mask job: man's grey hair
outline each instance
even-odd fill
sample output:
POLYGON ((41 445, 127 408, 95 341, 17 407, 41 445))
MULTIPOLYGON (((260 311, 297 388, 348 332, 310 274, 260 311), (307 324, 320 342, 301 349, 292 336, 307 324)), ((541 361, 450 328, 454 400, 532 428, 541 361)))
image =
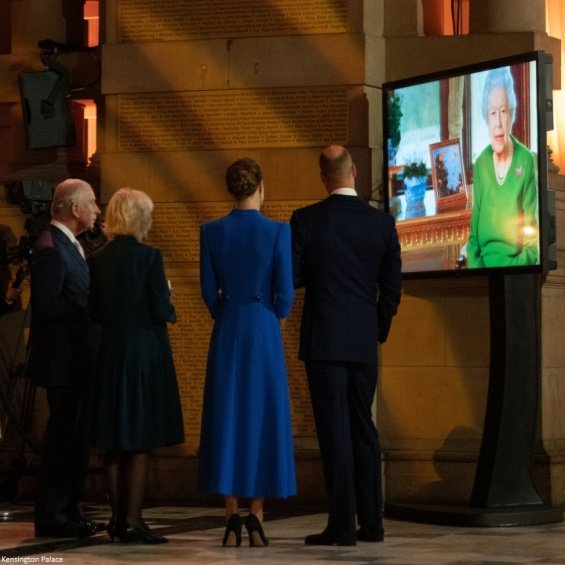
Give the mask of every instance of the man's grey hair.
POLYGON ((51 214, 53 218, 60 217, 70 210, 73 204, 77 204, 80 203, 86 191, 91 188, 90 184, 83 180, 70 178, 63 181, 57 185, 54 191, 51 207, 51 214))

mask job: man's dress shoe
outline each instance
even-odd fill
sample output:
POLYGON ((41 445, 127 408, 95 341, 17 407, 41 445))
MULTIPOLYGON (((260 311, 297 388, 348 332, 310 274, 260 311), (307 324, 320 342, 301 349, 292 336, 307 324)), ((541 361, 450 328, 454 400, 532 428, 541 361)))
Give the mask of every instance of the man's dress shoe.
POLYGON ((384 530, 380 528, 372 528, 360 527, 357 532, 357 540, 365 542, 380 542, 384 541, 384 530))
POLYGON ((46 537, 69 538, 85 538, 94 535, 97 531, 96 527, 91 523, 84 521, 70 521, 64 524, 35 524, 35 537, 46 537))
POLYGON ((325 531, 319 534, 312 534, 305 537, 305 545, 327 545, 350 546, 356 545, 356 539, 355 535, 345 534, 335 534, 325 531))
POLYGON ((86 528, 88 528, 92 529, 94 533, 97 533, 102 531, 106 531, 107 527, 107 524, 101 522, 97 522, 90 520, 84 519, 83 517, 78 523, 86 528))

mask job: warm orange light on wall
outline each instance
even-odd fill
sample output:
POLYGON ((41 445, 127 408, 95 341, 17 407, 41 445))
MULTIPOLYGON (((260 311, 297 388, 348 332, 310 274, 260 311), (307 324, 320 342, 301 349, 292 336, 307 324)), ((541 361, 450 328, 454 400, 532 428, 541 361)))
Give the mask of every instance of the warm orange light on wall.
POLYGON ((87 25, 87 47, 96 47, 99 43, 99 0, 86 0, 84 3, 84 19, 87 25))
MULTIPOLYGON (((559 167, 561 174, 565 173, 565 97, 564 93, 565 83, 565 65, 561 64, 561 89, 553 91, 553 115, 554 127, 553 131, 548 132, 547 141, 552 152, 551 157, 554 164, 559 167)), ((565 4, 560 0, 546 0, 546 30, 549 36, 557 38, 561 40, 561 61, 565 61, 565 4)))
MULTIPOLYGON (((82 119, 82 131, 79 132, 81 143, 80 151, 88 164, 97 148, 97 107, 94 100, 76 100, 81 107, 82 119)), ((88 47, 95 47, 99 45, 99 0, 86 0, 84 3, 84 19, 87 25, 86 34, 86 42, 88 47)))
POLYGON ((426 36, 464 35, 469 33, 469 4, 470 0, 457 0, 453 3, 452 0, 422 0, 422 4, 424 20, 424 32, 426 36))

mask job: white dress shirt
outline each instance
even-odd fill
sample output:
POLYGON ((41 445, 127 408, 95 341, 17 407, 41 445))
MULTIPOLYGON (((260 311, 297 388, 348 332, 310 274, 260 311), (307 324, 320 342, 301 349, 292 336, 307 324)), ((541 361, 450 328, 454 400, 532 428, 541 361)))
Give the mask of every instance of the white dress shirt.
POLYGON ((354 188, 342 187, 344 188, 339 188, 334 190, 329 194, 331 195, 340 195, 357 196, 357 192, 354 188))
POLYGON ((51 220, 51 224, 59 229, 66 235, 81 254, 84 259, 85 256, 84 251, 80 243, 76 238, 72 231, 65 225, 55 220, 51 220))

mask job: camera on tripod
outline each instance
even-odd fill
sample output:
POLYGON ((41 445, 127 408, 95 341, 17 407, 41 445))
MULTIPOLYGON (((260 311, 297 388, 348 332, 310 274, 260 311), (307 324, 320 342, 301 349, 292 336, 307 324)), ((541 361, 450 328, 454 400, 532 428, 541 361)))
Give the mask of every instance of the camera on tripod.
POLYGON ((33 179, 31 180, 17 181, 5 183, 5 187, 6 203, 14 205, 19 205, 21 210, 25 214, 30 214, 35 215, 44 212, 48 214, 53 193, 54 184, 43 180, 33 179))
POLYGON ((23 214, 31 214, 31 217, 26 219, 24 226, 25 233, 20 238, 17 246, 9 247, 6 241, 0 241, 0 265, 18 264, 19 268, 12 284, 15 288, 19 287, 27 275, 29 258, 36 238, 39 234, 48 224, 50 220, 50 207, 55 183, 35 179, 31 180, 17 181, 5 183, 6 203, 19 206, 23 214))
MULTIPOLYGON (((19 481, 27 466, 28 447, 32 448, 32 453, 37 454, 40 449, 31 434, 31 424, 35 399, 35 389, 28 377, 27 370, 28 349, 26 345, 26 330, 29 326, 29 306, 23 309, 20 303, 3 321, 1 337, 4 342, 3 358, 0 355, 0 442, 4 443, 8 427, 12 428, 20 440, 19 455, 13 460, 13 468, 0 483, 0 496, 10 500, 16 497, 19 491, 19 481)), ((39 180, 5 182, 5 196, 8 204, 19 206, 22 213, 27 214, 24 224, 24 233, 19 239, 17 245, 13 245, 15 239, 11 231, 5 230, 4 237, 0 237, 0 272, 11 275, 11 266, 18 265, 17 271, 11 282, 12 287, 19 288, 28 275, 33 246, 41 231, 46 228, 50 221, 50 208, 52 199, 54 184, 39 180)))
MULTIPOLYGON (((30 252, 27 242, 22 243, 22 241, 15 247, 8 247, 6 240, 0 240, 0 268, 12 264, 16 264, 20 265, 12 283, 13 288, 19 288, 26 276, 28 270, 26 264, 27 258, 30 252)), ((26 236, 22 236, 23 239, 26 236)))

